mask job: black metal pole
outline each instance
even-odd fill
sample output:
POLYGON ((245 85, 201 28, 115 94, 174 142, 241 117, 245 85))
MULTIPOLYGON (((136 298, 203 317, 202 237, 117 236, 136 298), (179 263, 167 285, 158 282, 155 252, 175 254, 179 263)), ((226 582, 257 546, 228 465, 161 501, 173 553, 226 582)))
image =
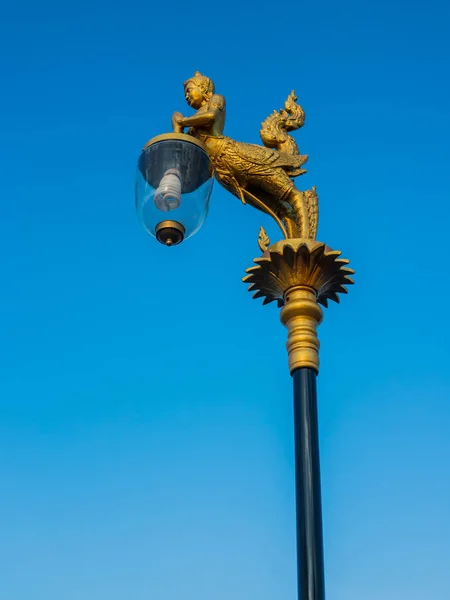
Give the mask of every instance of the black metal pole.
POLYGON ((293 372, 294 395, 295 460, 296 498, 297 552, 298 600, 324 600, 325 596, 321 494, 319 449, 316 380, 316 372, 310 368, 298 368, 293 372))

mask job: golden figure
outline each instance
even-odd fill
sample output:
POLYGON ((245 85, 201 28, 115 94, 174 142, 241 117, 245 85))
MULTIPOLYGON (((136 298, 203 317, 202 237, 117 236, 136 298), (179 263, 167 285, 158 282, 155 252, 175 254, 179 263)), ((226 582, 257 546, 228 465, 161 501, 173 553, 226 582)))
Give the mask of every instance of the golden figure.
POLYGON ((292 179, 306 172, 302 167, 309 157, 301 155, 295 141, 288 133, 303 126, 305 117, 304 110, 296 103, 297 99, 293 91, 289 96, 282 110, 273 112, 262 124, 260 133, 264 146, 238 142, 223 135, 226 111, 225 97, 216 93, 213 81, 197 71, 194 76, 184 83, 185 97, 188 104, 197 111, 192 117, 185 117, 179 112, 173 113, 172 124, 175 133, 182 133, 188 128, 187 133, 197 138, 205 144, 215 171, 215 177, 220 184, 244 203, 249 204, 273 217, 281 228, 285 238, 304 238, 314 240, 316 236, 318 219, 318 199, 315 188, 304 192, 297 189, 292 179))

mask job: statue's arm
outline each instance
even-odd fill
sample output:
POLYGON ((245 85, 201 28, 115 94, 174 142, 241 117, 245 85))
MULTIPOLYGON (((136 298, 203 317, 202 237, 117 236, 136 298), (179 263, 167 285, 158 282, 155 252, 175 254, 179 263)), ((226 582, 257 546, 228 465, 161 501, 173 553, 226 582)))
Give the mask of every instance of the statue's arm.
POLYGON ((207 112, 201 113, 197 113, 190 117, 184 117, 179 113, 174 114, 173 120, 180 128, 191 127, 199 127, 213 125, 218 113, 224 110, 225 106, 225 100, 223 96, 215 95, 210 100, 207 112))

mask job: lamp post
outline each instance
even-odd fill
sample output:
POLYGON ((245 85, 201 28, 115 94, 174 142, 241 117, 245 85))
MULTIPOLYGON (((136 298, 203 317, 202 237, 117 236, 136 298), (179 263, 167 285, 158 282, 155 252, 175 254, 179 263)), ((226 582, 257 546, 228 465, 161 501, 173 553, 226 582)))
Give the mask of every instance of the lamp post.
POLYGON ((160 242, 168 246, 180 243, 198 231, 206 218, 213 177, 227 190, 242 201, 272 217, 280 228, 283 239, 272 245, 262 226, 258 238, 261 253, 243 279, 254 293, 253 298, 263 297, 263 305, 275 300, 281 309, 280 317, 288 332, 287 348, 289 369, 293 379, 294 395, 294 418, 298 600, 324 600, 325 594, 316 381, 319 365, 317 327, 323 319, 322 305, 326 307, 329 300, 339 301, 338 293, 347 293, 346 285, 351 284, 353 271, 339 251, 335 251, 316 239, 318 220, 318 197, 315 188, 303 192, 295 187, 292 179, 307 172, 302 168, 308 157, 301 154, 290 132, 303 126, 305 115, 293 91, 288 97, 282 110, 273 112, 262 124, 260 133, 264 146, 240 143, 223 135, 225 119, 225 98, 216 93, 213 81, 197 72, 184 85, 186 101, 197 112, 188 118, 176 111, 172 118, 173 132, 153 138, 145 145, 138 162, 136 205, 138 215, 146 230, 160 242))

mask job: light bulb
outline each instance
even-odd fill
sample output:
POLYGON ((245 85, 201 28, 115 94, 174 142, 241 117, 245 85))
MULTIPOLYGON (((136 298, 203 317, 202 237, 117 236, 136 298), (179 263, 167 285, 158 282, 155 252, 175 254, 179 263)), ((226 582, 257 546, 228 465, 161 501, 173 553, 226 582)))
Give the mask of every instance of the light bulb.
POLYGON ((165 212, 176 209, 180 206, 181 200, 181 177, 180 172, 176 169, 173 168, 166 171, 155 193, 154 201, 157 208, 162 211, 165 212))

